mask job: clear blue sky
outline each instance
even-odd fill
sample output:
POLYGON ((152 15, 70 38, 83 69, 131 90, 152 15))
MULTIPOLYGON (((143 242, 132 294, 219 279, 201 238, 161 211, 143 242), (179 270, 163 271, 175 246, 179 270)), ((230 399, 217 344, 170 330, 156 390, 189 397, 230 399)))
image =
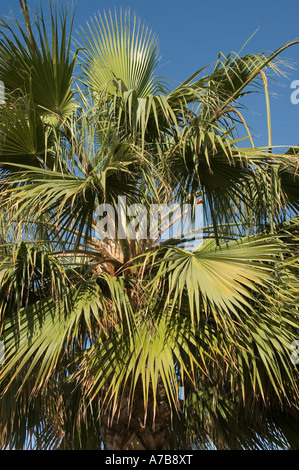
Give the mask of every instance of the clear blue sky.
MULTIPOLYGON (((161 61, 159 75, 181 82, 199 68, 215 61, 220 51, 226 54, 230 51, 238 52, 254 32, 259 29, 243 50, 243 54, 267 51, 273 51, 282 45, 299 37, 299 0, 251 0, 246 2, 238 0, 133 0, 77 0, 76 7, 75 27, 86 24, 86 21, 98 11, 130 8, 144 22, 148 25, 159 38, 161 61)), ((290 85, 293 80, 299 80, 299 44, 283 53, 282 57, 292 61, 295 69, 289 71, 288 78, 279 77, 279 84, 271 84, 271 90, 277 95, 271 98, 273 144, 299 145, 299 105, 292 104, 290 98, 292 91, 290 85)), ((256 141, 257 145, 267 145, 264 98, 262 96, 247 101, 248 106, 257 113, 250 116, 250 123, 253 129, 253 134, 260 137, 256 141)), ((19 16, 19 0, 2 0, 0 6, 0 17, 9 17, 11 10, 19 16)), ((28 0, 28 4, 34 8, 37 0, 28 0)), ((41 0, 46 12, 47 0, 41 0)))

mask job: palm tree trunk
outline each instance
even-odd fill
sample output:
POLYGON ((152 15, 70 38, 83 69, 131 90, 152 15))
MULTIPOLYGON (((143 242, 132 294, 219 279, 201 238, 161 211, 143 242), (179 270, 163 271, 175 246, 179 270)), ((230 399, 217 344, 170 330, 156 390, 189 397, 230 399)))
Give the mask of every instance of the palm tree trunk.
POLYGON ((163 396, 163 389, 158 387, 156 409, 154 413, 153 399, 151 394, 149 400, 147 414, 145 419, 146 411, 145 413, 142 384, 138 383, 136 389, 132 407, 128 406, 129 398, 129 393, 125 394, 122 398, 117 417, 115 417, 111 424, 109 418, 106 414, 102 420, 102 436, 104 444, 106 450, 167 450, 168 432, 170 420, 170 411, 163 396))

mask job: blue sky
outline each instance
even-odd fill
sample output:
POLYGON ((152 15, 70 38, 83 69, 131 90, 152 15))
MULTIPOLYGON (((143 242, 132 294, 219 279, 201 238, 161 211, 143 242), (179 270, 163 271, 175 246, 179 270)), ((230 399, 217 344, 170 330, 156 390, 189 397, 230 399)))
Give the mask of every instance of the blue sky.
MULTIPOLYGON (((159 38, 161 60, 158 74, 179 82, 184 80, 199 68, 215 61, 220 51, 226 54, 231 51, 238 52, 257 29, 259 29, 243 50, 243 54, 275 50, 290 41, 299 38, 299 0, 252 0, 245 2, 238 0, 215 1, 186 0, 76 0, 76 8, 75 27, 84 26, 87 20, 97 12, 117 8, 128 8, 138 16, 159 38)), ((271 98, 273 145, 299 145, 299 104, 292 104, 290 98, 292 91, 290 87, 292 81, 299 80, 299 44, 284 52, 281 57, 292 62, 294 69, 288 70, 289 77, 277 77, 278 83, 270 83, 270 90, 276 95, 271 98)), ((250 98, 246 103, 252 112, 247 116, 258 145, 267 145, 267 134, 264 96, 250 98)), ((11 10, 19 16, 19 0, 7 0, 0 3, 0 17, 9 18, 11 10)), ((29 5, 33 7, 37 4, 36 0, 28 0, 29 5)), ((47 0, 42 0, 45 10, 47 9, 47 0)))

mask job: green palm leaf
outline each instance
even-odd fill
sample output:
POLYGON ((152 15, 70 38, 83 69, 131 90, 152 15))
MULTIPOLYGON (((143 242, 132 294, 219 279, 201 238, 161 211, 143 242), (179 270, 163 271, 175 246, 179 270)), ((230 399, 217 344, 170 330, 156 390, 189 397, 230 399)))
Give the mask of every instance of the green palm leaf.
POLYGON ((135 90, 138 98, 143 98, 154 91, 156 85, 153 75, 158 63, 158 46, 156 38, 143 26, 141 26, 135 16, 131 26, 131 16, 129 11, 120 14, 119 20, 115 11, 114 21, 110 11, 109 20, 106 13, 103 18, 100 15, 94 18, 88 28, 89 37, 85 32, 82 37, 86 46, 84 53, 83 69, 85 72, 88 86, 97 93, 101 92, 105 86, 114 94, 117 87, 116 84, 120 80, 125 91, 135 90))
MULTIPOLYGON (((267 73, 281 73, 280 53, 299 41, 287 44, 271 54, 220 54, 213 68, 202 67, 171 92, 166 81, 156 76, 159 55, 157 38, 128 11, 95 16, 79 36, 81 58, 71 52, 73 14, 68 28, 68 9, 49 8, 49 28, 42 10, 36 15, 23 0, 24 27, 15 18, 13 27, 3 20, 0 43, 0 80, 5 83, 6 100, 0 111, 0 335, 5 347, 5 363, 0 365, 0 446, 4 448, 145 450, 184 449, 298 448, 298 373, 293 345, 298 338, 298 148, 273 147, 267 73), (173 203, 180 209, 192 206, 188 233, 165 240, 165 212, 160 216, 161 228, 142 237, 124 231, 125 227, 137 229, 145 220, 134 221, 134 207, 145 216, 149 230, 152 205, 173 210, 173 203), (256 147, 242 113, 244 98, 259 89, 266 97, 267 147, 256 147), (104 239, 98 224, 102 216, 115 229, 104 239), (117 219, 123 206, 131 206, 125 221, 117 219), (116 218, 109 212, 106 219, 101 204, 110 204, 116 218), (195 214, 199 207, 203 207, 203 222, 198 223, 195 214), (235 138, 240 127, 246 138, 235 138)), ((184 213, 176 214, 167 224, 175 230, 177 224, 184 223, 184 213)))
POLYGON ((2 20, 2 39, 0 43, 0 78, 5 84, 7 92, 13 93, 16 97, 20 94, 26 96, 32 92, 33 99, 44 121, 58 124, 72 113, 74 109, 74 104, 72 88, 72 77, 74 70, 76 53, 72 59, 70 50, 71 44, 67 37, 67 9, 58 17, 58 12, 53 12, 50 6, 51 22, 51 40, 48 36, 45 19, 42 12, 33 19, 35 31, 29 24, 30 34, 29 38, 26 31, 16 20, 15 29, 2 20))
POLYGON ((176 300, 181 301, 183 295, 187 294, 190 305, 190 313, 193 320, 196 311, 197 322, 200 320, 200 313, 210 308, 225 312, 229 317, 234 314, 238 316, 237 310, 250 307, 248 301, 256 295, 257 285, 261 288, 267 285, 273 278, 273 264, 281 252, 281 248, 275 239, 261 237, 257 239, 253 238, 246 238, 217 246, 214 239, 204 241, 199 248, 191 252, 185 250, 181 248, 169 248, 157 263, 158 267, 156 275, 152 282, 154 290, 163 279, 167 280, 169 295, 176 300))

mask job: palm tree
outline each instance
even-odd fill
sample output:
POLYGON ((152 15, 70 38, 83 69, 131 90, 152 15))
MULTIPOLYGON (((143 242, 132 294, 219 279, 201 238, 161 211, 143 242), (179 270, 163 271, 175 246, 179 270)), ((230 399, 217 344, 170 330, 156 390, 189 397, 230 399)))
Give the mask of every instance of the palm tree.
POLYGON ((5 346, 5 362, 0 368, 1 405, 0 412, 1 448, 150 450, 171 449, 298 449, 298 370, 294 356, 294 341, 298 339, 298 148, 276 148, 272 145, 268 77, 281 71, 280 53, 295 42, 285 45, 272 54, 220 55, 212 68, 199 70, 173 90, 165 79, 155 75, 159 62, 158 39, 128 12, 98 15, 78 34, 73 53, 73 12, 50 7, 50 33, 41 8, 37 15, 22 1, 25 26, 16 20, 14 26, 1 20, 0 79, 5 85, 5 105, 0 106, 0 279, 0 337, 5 346), (269 139, 265 148, 256 147, 244 117, 243 97, 256 90, 265 92, 269 139), (153 209, 163 209, 160 222, 149 218, 153 209), (187 226, 176 235, 175 230, 184 221, 187 226), (125 208, 128 217, 118 217, 125 208), (202 224, 195 216, 202 214, 202 224))

